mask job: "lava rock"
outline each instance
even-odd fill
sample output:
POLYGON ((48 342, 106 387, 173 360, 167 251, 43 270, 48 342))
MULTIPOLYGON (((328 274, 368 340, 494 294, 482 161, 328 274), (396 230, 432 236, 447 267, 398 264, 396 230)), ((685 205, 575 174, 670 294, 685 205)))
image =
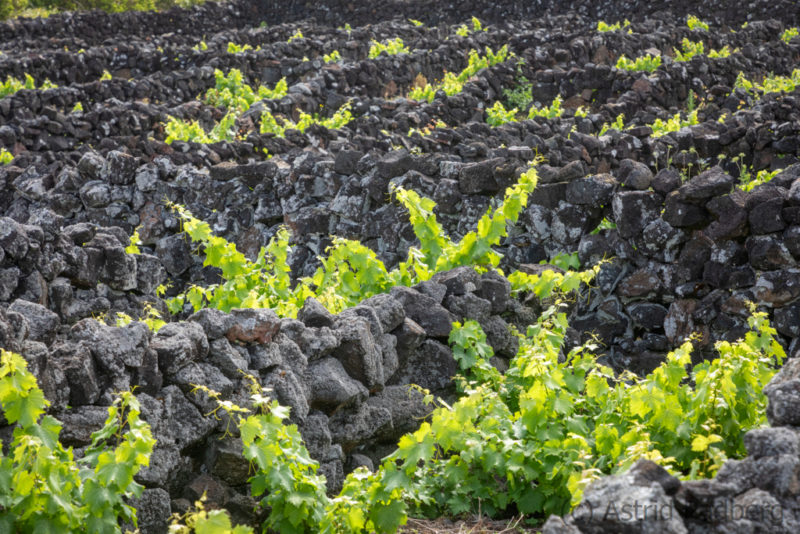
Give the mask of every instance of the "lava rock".
POLYGON ((52 343, 55 337, 56 330, 60 323, 59 316, 40 304, 17 299, 8 307, 8 311, 17 313, 24 317, 27 323, 28 331, 28 338, 34 341, 39 341, 48 344, 52 343))

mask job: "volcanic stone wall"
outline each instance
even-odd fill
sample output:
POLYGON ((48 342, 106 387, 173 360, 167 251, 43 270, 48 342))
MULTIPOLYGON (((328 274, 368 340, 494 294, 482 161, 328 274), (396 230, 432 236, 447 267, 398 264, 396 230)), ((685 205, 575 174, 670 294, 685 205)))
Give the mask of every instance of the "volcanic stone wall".
POLYGON ((586 489, 582 502, 566 517, 551 516, 542 529, 542 534, 576 534, 626 532, 656 532, 666 534, 686 534, 742 532, 766 532, 778 534, 789 534, 800 530, 800 511, 798 507, 800 463, 800 406, 798 394, 800 390, 800 359, 790 359, 764 390, 768 400, 767 416, 771 427, 753 429, 743 437, 748 454, 743 460, 727 460, 714 479, 682 481, 671 475, 662 467, 648 460, 641 460, 626 473, 599 479, 586 489))

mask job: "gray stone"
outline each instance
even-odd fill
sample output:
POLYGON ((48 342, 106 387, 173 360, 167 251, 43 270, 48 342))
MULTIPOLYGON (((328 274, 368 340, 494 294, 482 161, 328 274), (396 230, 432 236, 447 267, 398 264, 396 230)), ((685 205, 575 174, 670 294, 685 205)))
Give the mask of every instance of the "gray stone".
POLYGON ((331 357, 327 357, 320 360, 312 362, 308 366, 304 379, 309 391, 309 404, 312 409, 319 409, 329 414, 341 407, 363 402, 367 397, 369 393, 364 385, 351 377, 338 359, 331 357))
POLYGON ((491 270, 481 275, 481 284, 476 294, 491 303, 491 312, 495 314, 499 314, 506 311, 511 294, 511 284, 507 279, 495 271, 491 270))
POLYGON ((469 163, 461 167, 459 174, 459 188, 462 193, 468 195, 483 193, 494 193, 500 190, 501 186, 497 182, 495 178, 495 168, 505 162, 502 158, 496 158, 473 163, 469 163))
POLYGON ((99 399, 101 392, 92 355, 88 347, 83 343, 64 342, 54 346, 49 357, 62 369, 69 385, 70 391, 69 402, 73 407, 95 403, 99 399))
POLYGON ((795 266, 796 262, 792 255, 783 243, 778 239, 772 236, 757 235, 753 235, 746 240, 745 244, 749 257, 750 263, 755 269, 764 270, 772 270, 795 266))
MULTIPOLYGON (((709 220, 709 216, 707 212, 703 207, 680 200, 680 195, 678 191, 673 191, 667 195, 662 216, 662 218, 672 226, 678 228, 691 228, 705 225, 709 220)), ((732 230, 726 228, 724 232, 721 230, 714 230, 721 235, 732 230)))
POLYGON ((379 294, 362 301, 361 305, 372 307, 375 311, 382 327, 382 332, 390 332, 402 324, 405 317, 405 312, 402 304, 388 294, 379 294))
POLYGON ((29 242, 28 237, 23 226, 12 219, 7 217, 0 217, 0 250, 4 250, 4 252, 12 258, 19 260, 23 258, 27 255, 29 248, 29 242))
POLYGON ((296 423, 302 422, 309 413, 309 405, 306 397, 308 393, 297 375, 289 369, 279 368, 274 368, 265 375, 262 380, 263 386, 271 390, 274 397, 278 400, 281 405, 286 406, 290 408, 290 419, 296 423))
POLYGON ((137 263, 134 256, 126 253, 120 240, 110 233, 98 232, 85 246, 88 256, 99 256, 102 266, 98 275, 100 280, 106 283, 114 289, 125 291, 137 288, 137 263))
POLYGON ((24 317, 27 322, 29 339, 36 341, 40 341, 48 344, 52 343, 55 336, 56 330, 60 322, 58 315, 49 310, 42 305, 27 301, 18 299, 13 302, 8 308, 9 311, 18 313, 24 317))
POLYGON ((227 314, 215 308, 204 308, 188 317, 186 321, 192 321, 200 324, 209 340, 214 340, 225 337, 226 333, 231 327, 233 323, 233 319, 230 314, 227 314))
POLYGON ((254 342, 263 344, 269 343, 278 332, 281 324, 280 320, 272 310, 268 309, 255 309, 248 308, 244 309, 235 309, 231 310, 231 315, 232 323, 225 336, 231 341, 235 341, 245 343, 250 343, 254 342))
POLYGON ((397 338, 397 347, 398 355, 406 355, 414 350, 422 344, 426 337, 425 331, 422 327, 412 320, 406 317, 401 325, 391 332, 397 338))
POLYGON ((209 412, 216 407, 215 402, 202 395, 191 393, 195 386, 204 386, 215 392, 222 394, 223 398, 227 398, 232 392, 234 388, 233 382, 228 378, 216 367, 207 363, 197 362, 189 362, 170 377, 171 382, 179 386, 192 402, 196 404, 201 411, 209 412))
POLYGON ((372 307, 360 304, 353 307, 345 309, 337 315, 335 324, 340 324, 350 319, 362 318, 366 320, 369 324, 370 331, 374 338, 384 333, 381 321, 375 309, 372 307))
POLYGON ((800 226, 794 226, 787 228, 783 235, 783 242, 795 259, 800 260, 800 226))
POLYGON ((184 366, 191 362, 204 359, 208 353, 209 349, 208 341, 202 328, 197 322, 183 322, 179 323, 170 323, 161 328, 152 339, 151 348, 157 352, 159 367, 165 375, 171 375, 176 373, 184 366))
POLYGON ((111 188, 107 183, 100 181, 89 181, 82 186, 79 193, 82 202, 87 209, 94 208, 103 208, 107 206, 111 203, 111 188))
POLYGON ((141 497, 130 499, 130 505, 137 510, 136 514, 138 529, 143 534, 154 534, 166 532, 172 512, 170 502, 170 497, 168 492, 161 488, 148 488, 143 491, 141 497))
POLYGON ((457 295, 458 296, 477 291, 481 285, 480 274, 471 266, 464 266, 435 274, 430 281, 443 285, 446 289, 445 296, 457 295))
POLYGON ((204 463, 211 475, 218 478, 231 485, 238 486, 246 484, 251 473, 250 462, 243 456, 243 445, 240 437, 228 436, 222 436, 210 440, 210 446, 206 451, 204 463))
POLYGON ((625 187, 637 190, 646 190, 650 187, 654 177, 648 166, 643 163, 629 159, 621 161, 618 176, 625 187))
POLYGON ((69 401, 70 395, 70 389, 66 376, 60 366, 50 361, 47 346, 40 342, 27 340, 22 343, 19 353, 28 363, 28 368, 35 377, 39 386, 45 397, 50 403, 53 410, 65 409, 69 401))
POLYGON ((701 202, 716 196, 723 195, 730 192, 735 183, 735 179, 731 176, 723 171, 720 167, 714 167, 701 173, 687 182, 678 189, 679 196, 682 201, 693 202, 701 202))
POLYGON ((149 464, 141 468, 134 478, 139 483, 152 487, 163 487, 168 485, 181 463, 181 455, 178 447, 172 440, 158 439, 152 453, 149 458, 149 464))
POLYGON ((601 534, 611 532, 623 534, 686 534, 687 530, 680 515, 660 484, 649 480, 637 480, 636 471, 641 461, 625 474, 604 477, 593 482, 585 489, 582 502, 572 511, 571 518, 583 534, 601 534), (635 512, 637 517, 632 517, 635 512), (648 508, 644 508, 645 502, 648 508))
POLYGON ((62 429, 59 435, 59 439, 65 446, 82 447, 90 444, 92 440, 91 435, 102 428, 108 416, 108 411, 106 407, 96 406, 72 406, 70 409, 56 415, 56 418, 63 423, 62 429))
POLYGON ((304 303, 303 308, 298 312, 297 319, 302 322, 307 326, 312 327, 329 327, 333 326, 334 316, 313 297, 308 297, 304 303))
POLYGON ((91 351, 100 369, 106 372, 115 389, 126 389, 130 386, 129 381, 129 371, 145 365, 145 353, 148 346, 148 340, 150 333, 146 325, 139 322, 134 322, 124 327, 110 327, 100 323, 93 319, 84 319, 77 323, 71 328, 70 332, 73 339, 84 341, 91 351))
POLYGON ((329 418, 329 426, 333 442, 340 445, 346 454, 358 445, 368 441, 385 429, 391 427, 392 423, 391 412, 386 408, 366 403, 357 406, 353 406, 338 411, 329 418))
POLYGON ((625 238, 633 237, 641 233, 647 224, 659 217, 661 209, 661 201, 657 194, 651 192, 637 191, 619 193, 614 196, 612 203, 614 217, 619 235, 625 238))
POLYGON ((453 383, 452 378, 458 371, 458 366, 449 348, 441 343, 430 339, 425 341, 416 349, 407 354, 399 353, 400 357, 399 367, 389 383, 391 385, 416 384, 426 389, 433 390, 441 390, 450 387, 453 383))
POLYGON ((248 370, 248 362, 242 354, 233 348, 228 340, 223 338, 213 340, 209 344, 209 348, 208 361, 213 365, 218 368, 229 378, 236 379, 242 377, 242 372, 248 370))
POLYGON ((285 335, 296 344, 305 356, 310 360, 316 360, 331 354, 339 345, 340 341, 333 329, 326 327, 315 328, 313 327, 307 327, 299 321, 288 319, 282 319, 280 333, 285 335))
POLYGON ((10 300, 18 286, 20 278, 20 270, 16 267, 11 267, 6 269, 0 269, 0 302, 6 302, 10 300))
POLYGON ((796 429, 785 427, 778 427, 776 428, 759 428, 748 431, 744 437, 744 443, 750 458, 757 459, 768 456, 777 456, 785 454, 792 456, 800 456, 800 435, 796 429))
POLYGON ((793 358, 786 361, 781 369, 772 379, 764 389, 764 394, 768 397, 767 418, 772 426, 800 426, 800 359, 793 358))
POLYGON ((646 330, 653 330, 663 328, 666 315, 668 311, 665 307, 659 304, 647 302, 643 302, 630 305, 627 309, 631 317, 634 321, 636 325, 646 330))
POLYGON ((388 386, 382 391, 370 397, 367 402, 374 407, 382 408, 388 410, 391 415, 391 425, 383 428, 376 436, 381 442, 394 443, 404 434, 415 431, 423 420, 433 411, 433 405, 425 404, 423 393, 406 385, 388 386))
POLYGON ((775 309, 773 320, 773 325, 780 334, 793 338, 800 338, 800 301, 775 309))
POLYGON ((429 337, 447 338, 452 328, 453 317, 451 313, 438 303, 433 298, 403 286, 392 287, 390 294, 403 305, 406 316, 421 326, 429 337))
POLYGON ((187 237, 182 234, 176 234, 159 239, 156 245, 155 253, 168 273, 173 276, 179 276, 185 272, 194 262, 190 243, 187 237))
POLYGON ((443 285, 432 280, 426 280, 415 285, 411 289, 431 298, 438 304, 442 303, 447 292, 447 288, 443 285))
POLYGON ((781 231, 786 227, 786 223, 782 220, 781 213, 784 202, 783 198, 779 196, 768 200, 757 205, 750 209, 748 218, 751 234, 761 235, 781 231))
POLYGON ((565 198, 567 202, 578 205, 601 206, 609 205, 614 192, 619 185, 612 175, 608 174, 597 174, 570 182, 566 187, 566 194, 565 198))
POLYGON ((654 177, 652 184, 654 191, 662 195, 666 195, 677 189, 681 186, 682 182, 680 174, 676 169, 662 169, 654 177))
POLYGON ((757 277, 753 292, 760 303, 772 307, 780 307, 796 300, 800 295, 800 269, 786 269, 764 272, 757 277))
POLYGON ((385 381, 380 353, 377 347, 368 321, 360 317, 338 317, 335 332, 340 342, 338 347, 334 350, 333 354, 342 364, 349 375, 366 385, 369 390, 381 389, 385 381))
POLYGON ((487 300, 481 298, 472 293, 461 295, 452 295, 445 298, 444 305, 454 316, 457 320, 462 322, 469 319, 482 321, 488 319, 492 309, 491 303, 487 300))
POLYGON ((399 366, 399 357, 397 351, 397 338, 391 334, 383 334, 376 339, 376 345, 380 350, 385 381, 388 380, 396 371, 399 366))
POLYGON ((329 421, 327 416, 321 413, 312 411, 305 420, 304 422, 298 425, 298 429, 309 452, 312 458, 321 461, 326 455, 332 444, 332 439, 329 427, 329 421))
POLYGON ((143 294, 153 294, 158 287, 166 280, 166 272, 158 258, 154 256, 146 254, 139 254, 134 256, 136 263, 136 290, 143 294))

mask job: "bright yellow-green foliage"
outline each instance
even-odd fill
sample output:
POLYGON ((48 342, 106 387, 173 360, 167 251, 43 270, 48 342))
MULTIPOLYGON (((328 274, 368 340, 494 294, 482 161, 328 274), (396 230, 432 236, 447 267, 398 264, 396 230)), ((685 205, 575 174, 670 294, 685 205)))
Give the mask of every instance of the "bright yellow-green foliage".
POLYGON ((471 19, 472 30, 465 24, 463 24, 457 28, 456 33, 458 35, 464 37, 468 36, 470 33, 482 31, 486 31, 483 26, 480 20, 473 16, 471 19))
POLYGON ((631 22, 626 19, 622 25, 618 22, 610 25, 603 21, 599 21, 597 27, 597 32, 607 32, 620 30, 623 27, 629 27, 631 22))
POLYGON ((477 50, 471 49, 468 56, 468 66, 458 75, 457 80, 461 82, 465 82, 481 70, 498 64, 506 61, 512 55, 509 50, 507 43, 495 53, 489 46, 485 48, 485 55, 481 56, 477 50))
POLYGON ((81 112, 85 111, 84 110, 81 102, 77 102, 74 106, 71 112, 74 113, 81 112))
MULTIPOLYGON (((704 55, 704 46, 701 41, 693 42, 686 38, 682 39, 682 51, 673 48, 675 55, 675 60, 681 62, 690 61, 695 55, 704 55)), ((727 58, 733 53, 738 51, 738 49, 733 50, 726 44, 721 50, 709 50, 708 57, 714 59, 723 58, 727 58)))
MULTIPOLYGON (((284 425, 283 421, 289 417, 289 408, 281 406, 267 395, 269 391, 261 389, 254 377, 248 376, 252 383, 250 402, 254 409, 250 410, 220 399, 219 394, 202 386, 195 388, 218 403, 214 413, 220 410, 228 414, 238 427, 243 445, 243 456, 250 461, 255 473, 249 480, 251 492, 270 513, 262 526, 264 531, 279 532, 283 534, 300 534, 313 533, 330 534, 393 533, 406 522, 403 487, 394 483, 389 470, 374 475, 362 467, 348 475, 338 496, 327 497, 324 477, 315 473, 320 464, 311 458, 296 425, 284 425)), ((193 526, 198 534, 219 534, 224 531, 233 534, 247 534, 250 530, 230 530, 230 523, 225 512, 206 514, 202 509, 186 519, 187 526, 176 525, 170 529, 170 534, 191 534, 193 526), (209 528, 201 532, 198 526, 198 520, 209 528)))
POLYGON ((691 60, 696 55, 704 55, 704 46, 701 41, 693 42, 686 38, 682 39, 682 51, 673 48, 675 55, 675 61, 684 62, 691 60))
POLYGON ((648 54, 644 56, 638 57, 634 60, 631 60, 624 55, 620 56, 616 64, 616 68, 631 71, 641 71, 654 72, 661 64, 661 56, 652 56, 648 54))
POLYGON ((192 48, 195 51, 207 51, 208 47, 207 43, 203 40, 202 39, 199 43, 192 48))
POLYGON ((698 124, 697 110, 694 110, 686 114, 687 118, 683 120, 681 113, 677 113, 672 117, 663 122, 661 119, 657 119, 649 126, 653 129, 652 137, 660 137, 671 132, 677 132, 682 128, 698 124))
POLYGON ((161 10, 173 7, 188 7, 202 3, 206 0, 44 0, 3 0, 0 4, 0 20, 9 16, 24 16, 28 17, 45 16, 62 11, 69 11, 98 9, 110 12, 161 10))
POLYGON ((292 36, 291 35, 287 41, 289 43, 290 43, 296 40, 305 38, 304 37, 302 32, 299 28, 292 36))
MULTIPOLYGON (((227 46, 227 52, 231 54, 235 54, 242 53, 247 51, 254 50, 252 46, 248 44, 240 45, 236 43, 229 42, 227 46)), ((259 46, 256 50, 260 50, 259 46)))
POLYGON ((758 186, 768 182, 780 172, 779 170, 769 171, 765 169, 757 172, 754 179, 752 172, 745 166, 743 164, 740 169, 740 174, 739 178, 740 182, 740 188, 744 191, 748 192, 758 186))
POLYGON ((100 81, 104 81, 111 80, 112 78, 112 76, 108 70, 104 70, 100 78, 100 81))
POLYGON ((198 121, 185 121, 171 116, 165 126, 165 131, 167 134, 165 141, 168 145, 176 140, 206 144, 224 141, 230 141, 234 140, 236 132, 235 127, 236 116, 234 112, 228 112, 207 134, 198 121))
POLYGON ((295 129, 300 131, 304 131, 313 124, 318 124, 329 129, 335 129, 342 128, 352 120, 351 103, 346 103, 335 112, 332 117, 320 119, 317 115, 313 115, 303 112, 300 113, 299 119, 296 123, 288 119, 282 118, 280 124, 277 119, 269 110, 265 110, 261 116, 260 133, 272 133, 279 137, 284 137, 286 129, 295 129))
POLYGON ((242 525, 232 526, 230 518, 225 510, 206 510, 204 505, 205 495, 200 500, 195 502, 195 509, 188 512, 184 516, 173 515, 171 523, 168 529, 168 534, 254 534, 253 528, 242 525))
POLYGON ((495 210, 488 210, 479 221, 476 229, 455 243, 448 237, 434 215, 435 202, 410 190, 396 188, 393 193, 409 212, 411 225, 420 243, 420 248, 411 247, 406 260, 389 272, 373 251, 356 241, 335 237, 315 275, 292 282, 287 261, 289 250, 289 235, 287 229, 281 229, 265 248, 261 250, 256 261, 252 263, 230 243, 212 233, 209 224, 198 220, 182 207, 173 205, 183 223, 184 232, 195 242, 201 244, 205 255, 204 265, 220 268, 223 283, 205 288, 194 287, 169 302, 170 310, 174 313, 182 309, 185 302, 190 302, 195 311, 205 307, 227 310, 240 307, 272 308, 281 316, 295 317, 308 296, 314 296, 332 312, 338 312, 376 294, 384 292, 397 285, 410 286, 430 278, 435 273, 460 266, 497 267, 502 256, 493 249, 507 233, 507 224, 514 224, 536 184, 536 170, 531 169, 520 176, 518 183, 506 190, 503 202, 495 210))
POLYGON ((149 427, 140 417, 139 403, 131 392, 122 392, 108 409, 108 417, 103 427, 91 436, 92 442, 81 459, 74 460, 72 449, 65 449, 58 440, 62 423, 44 412, 49 404, 22 356, 0 349, 0 406, 7 421, 16 426, 7 456, 0 450, 0 532, 15 532, 120 533, 119 520, 136 522, 135 511, 127 502, 130 498, 140 496, 144 488, 132 479, 142 466, 147 466, 155 443, 149 427))
POLYGON ((14 158, 13 154, 4 148, 0 148, 0 165, 4 165, 8 164, 12 162, 14 158))
MULTIPOLYGON (((166 323, 161 316, 160 312, 153 307, 149 302, 144 307, 144 318, 139 320, 142 322, 153 332, 158 332, 166 323)), ((129 315, 123 312, 117 312, 116 315, 115 326, 120 327, 130 324, 134 320, 129 315)))
POLYGON ((717 50, 713 50, 713 49, 709 52, 708 57, 714 59, 721 58, 725 58, 729 57, 733 53, 740 51, 738 48, 732 50, 727 44, 721 49, 717 50))
POLYGON ((13 14, 25 9, 28 5, 28 0, 3 0, 0 4, 0 19, 4 19, 8 17, 13 14))
POLYGON ((514 108, 506 110, 501 101, 496 101, 492 107, 486 109, 486 122, 491 126, 495 127, 510 122, 515 122, 518 109, 514 108))
POLYGON ((420 27, 424 25, 421 21, 413 19, 408 19, 408 21, 417 27, 420 27))
POLYGON ((323 58, 326 63, 336 62, 340 62, 342 59, 342 57, 338 50, 334 50, 329 54, 325 54, 324 53, 323 58))
POLYGON ((373 40, 368 54, 368 58, 378 58, 382 53, 386 53, 388 55, 407 54, 411 52, 404 44, 402 38, 398 37, 394 39, 387 39, 384 43, 373 40))
POLYGON ((38 89, 43 90, 59 87, 48 80, 47 80, 38 87, 36 87, 34 78, 28 74, 25 74, 24 80, 20 80, 14 77, 10 76, 7 77, 5 82, 0 83, 0 98, 8 96, 24 89, 31 90, 38 89))
POLYGON ((624 114, 619 114, 616 118, 614 122, 609 125, 608 123, 604 123, 601 127, 601 129, 597 136, 603 136, 609 129, 614 129, 620 132, 624 131, 625 127, 624 120, 624 114))
POLYGON ((708 31, 709 25, 697 17, 693 15, 689 15, 687 18, 687 26, 692 30, 697 30, 708 31))
POLYGON ((740 88, 752 94, 761 93, 784 92, 793 92, 800 84, 800 69, 796 69, 788 76, 780 76, 770 75, 764 78, 760 84, 747 80, 742 71, 738 75, 735 84, 735 88, 740 88))
POLYGON ((529 107, 533 101, 532 88, 532 83, 525 77, 520 75, 517 79, 517 83, 512 89, 504 88, 503 90, 503 94, 509 106, 518 108, 519 109, 525 109, 529 107))
POLYGON ((141 243, 139 233, 140 226, 137 226, 134 231, 129 240, 129 245, 124 249, 126 253, 131 254, 140 254, 141 252, 138 246, 141 243))
POLYGON ((409 98, 417 100, 426 100, 431 103, 435 97, 435 93, 439 90, 443 90, 448 96, 452 96, 461 92, 463 88, 463 82, 459 81, 458 76, 451 72, 445 72, 444 76, 441 83, 435 85, 427 84, 423 88, 418 87, 414 88, 409 94, 409 98))
MULTIPOLYGON (((610 368, 598 364, 588 345, 571 350, 564 361, 559 361, 567 328, 566 316, 553 305, 520 339, 520 349, 504 375, 488 364, 493 352, 477 322, 455 323, 449 339, 462 374, 455 378, 463 395, 451 406, 443 402, 417 430, 401 438, 396 449, 372 475, 362 469, 347 476, 340 496, 328 499, 295 427, 281 427, 289 412, 260 393, 253 393, 256 414, 220 400, 220 407, 238 419, 246 457, 257 463, 258 472, 250 481, 255 496, 268 495, 261 503, 270 505, 271 514, 264 526, 282 532, 356 533, 365 531, 394 532, 409 514, 435 516, 482 512, 492 516, 513 512, 543 518, 552 513, 563 514, 578 502, 587 483, 603 474, 623 472, 641 458, 648 458, 687 478, 711 477, 726 457, 744 455, 743 434, 764 422, 765 399, 761 391, 785 356, 764 313, 756 313, 749 321, 752 330, 738 343, 718 342, 719 358, 696 365, 689 374, 691 342, 685 343, 644 379, 629 373, 616 377, 610 368)), ((591 281, 597 270, 584 273, 547 271, 540 276, 516 273, 510 277, 515 292, 533 293, 542 299, 563 294, 591 281)))
POLYGON ((204 102, 210 105, 224 107, 229 110, 241 113, 247 110, 257 101, 267 99, 271 100, 283 98, 289 92, 285 77, 278 81, 273 89, 260 84, 255 91, 251 86, 244 82, 243 75, 239 69, 231 69, 226 76, 221 70, 215 68, 215 87, 210 89, 206 92, 204 102))
POLYGON ((800 35, 800 31, 797 26, 796 27, 788 28, 783 32, 781 36, 781 40, 788 44, 792 39, 800 35))
POLYGON ((443 90, 448 96, 452 96, 461 92, 463 88, 464 83, 481 70, 503 62, 509 57, 508 45, 505 45, 495 53, 488 47, 485 48, 486 55, 481 56, 477 50, 471 49, 468 55, 468 65, 457 75, 450 72, 445 72, 443 79, 440 83, 434 85, 426 84, 425 87, 415 87, 409 94, 409 98, 417 100, 426 100, 431 103, 434 100, 435 94, 438 90, 443 90))
POLYGON ((531 119, 538 117, 543 118, 549 118, 551 119, 561 117, 563 113, 562 102, 561 96, 559 94, 552 102, 550 106, 541 108, 531 107, 528 113, 528 118, 531 119))
MULTIPOLYGON (((705 361, 687 372, 692 346, 689 341, 667 356, 667 361, 643 379, 628 372, 616 378, 610 368, 597 363, 589 345, 570 350, 565 362, 558 361, 567 327, 566 316, 553 307, 544 312, 536 325, 530 326, 506 374, 500 374, 489 362, 492 352, 478 323, 456 324, 449 338, 465 378, 459 384, 464 395, 452 407, 443 403, 417 431, 400 439, 398 450, 387 458, 380 471, 399 469, 408 476, 402 481, 414 513, 434 516, 481 511, 491 516, 514 512, 544 518, 553 513, 562 515, 579 502, 585 485, 602 474, 622 472, 640 458, 650 458, 675 473, 695 479, 712 476, 725 458, 744 456, 743 433, 764 423, 766 400, 761 392, 785 356, 764 313, 757 313, 749 320, 753 330, 737 343, 720 342, 715 346, 720 357, 711 362, 705 361)), ((516 272, 511 278, 515 291, 528 291, 545 297, 549 285, 541 278, 548 277, 556 288, 564 275, 546 271, 540 278, 516 272)))

